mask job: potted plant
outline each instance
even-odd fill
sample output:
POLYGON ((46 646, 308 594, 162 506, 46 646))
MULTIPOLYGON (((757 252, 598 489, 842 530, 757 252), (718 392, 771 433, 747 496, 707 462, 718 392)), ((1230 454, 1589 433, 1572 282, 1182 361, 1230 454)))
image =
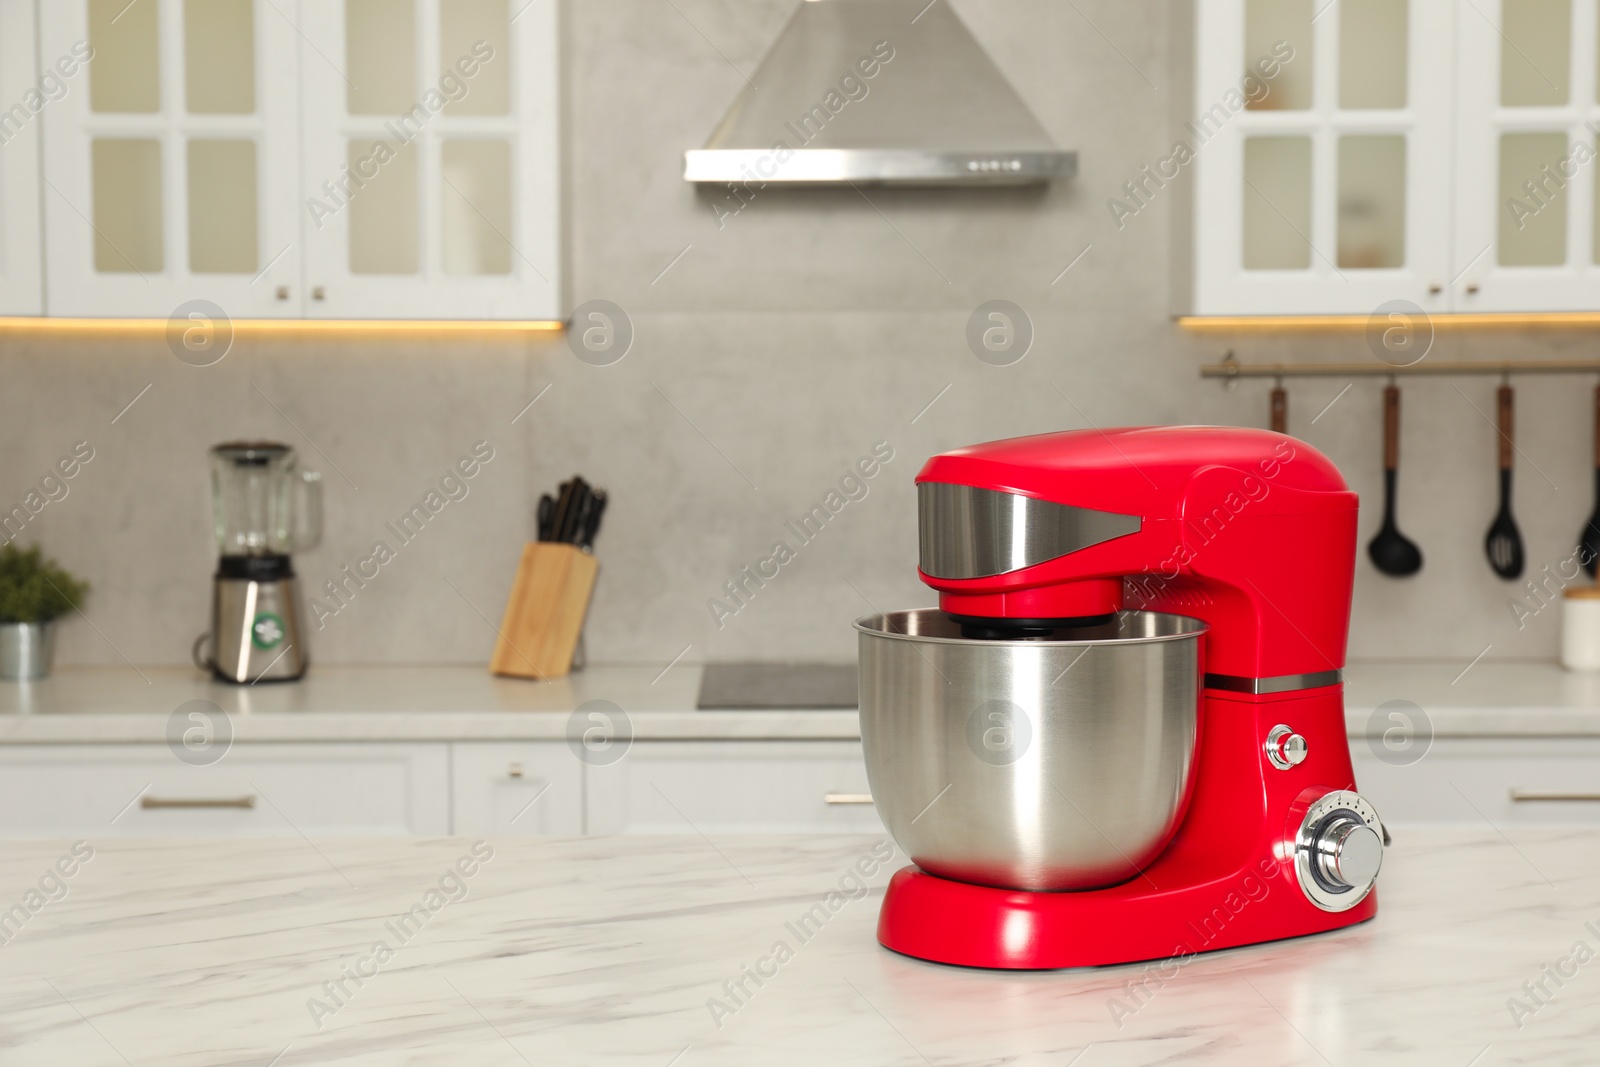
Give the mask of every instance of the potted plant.
POLYGON ((88 589, 87 583, 75 578, 43 555, 38 547, 23 549, 9 543, 0 547, 0 680, 25 680, 41 677, 48 673, 53 647, 52 620, 78 606, 88 589))

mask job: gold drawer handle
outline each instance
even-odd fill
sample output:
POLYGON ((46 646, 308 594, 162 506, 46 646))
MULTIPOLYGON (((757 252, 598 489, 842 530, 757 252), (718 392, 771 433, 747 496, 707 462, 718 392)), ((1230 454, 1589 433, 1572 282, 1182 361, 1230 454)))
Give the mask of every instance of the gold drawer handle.
POLYGON ((862 793, 826 793, 823 799, 827 805, 870 805, 874 803, 871 794, 862 793))
POLYGON ((1510 799, 1514 802, 1600 802, 1600 791, 1555 791, 1512 788, 1510 792, 1510 799))
POLYGON ((192 809, 238 809, 247 810, 255 808, 256 798, 253 794, 234 798, 163 798, 151 796, 141 797, 141 808, 148 810, 192 809))

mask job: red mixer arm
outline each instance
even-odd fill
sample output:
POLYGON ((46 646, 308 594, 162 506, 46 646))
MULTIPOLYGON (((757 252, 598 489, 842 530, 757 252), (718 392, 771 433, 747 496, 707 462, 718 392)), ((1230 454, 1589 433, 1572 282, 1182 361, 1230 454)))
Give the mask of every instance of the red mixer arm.
POLYGON ((1354 569, 1358 500, 1350 491, 1310 492, 1241 474, 1235 469, 1214 467, 1197 473, 1186 494, 1183 527, 1186 560, 1177 581, 1148 584, 1147 607, 1201 618, 1212 627, 1207 644, 1208 672, 1244 678, 1277 678, 1320 674, 1344 666, 1354 569), (1252 487, 1256 495, 1245 496, 1244 486, 1252 487))

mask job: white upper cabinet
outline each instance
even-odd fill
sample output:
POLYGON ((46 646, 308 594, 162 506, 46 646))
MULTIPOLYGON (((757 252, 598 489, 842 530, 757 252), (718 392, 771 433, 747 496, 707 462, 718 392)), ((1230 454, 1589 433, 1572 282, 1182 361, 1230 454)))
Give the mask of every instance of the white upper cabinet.
POLYGON ((1367 313, 1389 300, 1404 299, 1433 312, 1450 308, 1452 139, 1454 84, 1452 49, 1458 12, 1452 0, 1196 0, 1194 79, 1181 140, 1188 153, 1157 174, 1169 179, 1185 166, 1193 168, 1192 239, 1178 256, 1180 311, 1197 314, 1367 313))
POLYGON ((560 257, 557 0, 348 0, 302 4, 305 196, 299 213, 306 244, 307 318, 560 318, 557 281, 560 257))
POLYGON ((1456 254, 1461 272, 1455 310, 1593 311, 1600 306, 1600 240, 1597 236, 1596 187, 1596 136, 1600 131, 1600 87, 1596 75, 1600 39, 1595 0, 1507 0, 1503 3, 1479 3, 1477 13, 1464 8, 1459 32, 1460 105, 1456 176, 1456 254))
POLYGON ((40 228, 38 214, 38 151, 41 112, 59 98, 73 78, 82 81, 81 62, 74 57, 41 83, 34 56, 35 33, 33 0, 0 0, 0 315, 39 315, 42 310, 40 267, 40 228))
MULTIPOLYGON (((39 0, 39 54, 47 65, 60 56, 94 53, 69 90, 45 109, 42 204, 47 268, 44 309, 51 315, 168 317, 183 304, 203 298, 235 318, 282 317, 365 319, 559 319, 560 219, 557 0, 39 0)), ((0 180, 7 303, 11 302, 9 260, 17 248, 8 226, 27 189, 12 195, 13 159, 5 158, 0 180)), ((31 55, 0 25, 0 75, 11 97, 15 57, 31 55)), ((27 0, 0 0, 0 20, 14 20, 35 10, 27 0)))
POLYGON ((92 57, 66 94, 46 110, 42 203, 47 239, 47 307, 51 315, 166 317, 190 300, 208 299, 233 318, 296 315, 298 288, 296 77, 299 44, 293 27, 264 0, 49 0, 40 4, 40 54, 47 64, 92 50, 92 57))
POLYGON ((1311 313, 1369 314, 1388 301, 1406 300, 1430 312, 1528 312, 1593 310, 1600 305, 1600 212, 1596 211, 1600 114, 1600 0, 1196 0, 1194 74, 1185 135, 1193 149, 1192 230, 1178 258, 1180 310, 1201 315, 1311 313))

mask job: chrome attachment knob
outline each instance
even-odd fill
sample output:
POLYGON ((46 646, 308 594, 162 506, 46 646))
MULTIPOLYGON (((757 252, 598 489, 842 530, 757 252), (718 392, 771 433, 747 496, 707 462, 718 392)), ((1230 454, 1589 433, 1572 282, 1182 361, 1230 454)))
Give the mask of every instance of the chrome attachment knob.
POLYGON ((1304 737, 1296 733, 1288 725, 1280 724, 1273 727, 1269 733, 1264 746, 1269 762, 1279 770, 1288 770, 1304 761, 1308 753, 1308 746, 1304 737))
POLYGON ((1368 895, 1381 868, 1384 839, 1383 825, 1372 805, 1353 791, 1332 791, 1309 805, 1295 839, 1296 874, 1308 899, 1321 910, 1336 912, 1354 907, 1368 895))

